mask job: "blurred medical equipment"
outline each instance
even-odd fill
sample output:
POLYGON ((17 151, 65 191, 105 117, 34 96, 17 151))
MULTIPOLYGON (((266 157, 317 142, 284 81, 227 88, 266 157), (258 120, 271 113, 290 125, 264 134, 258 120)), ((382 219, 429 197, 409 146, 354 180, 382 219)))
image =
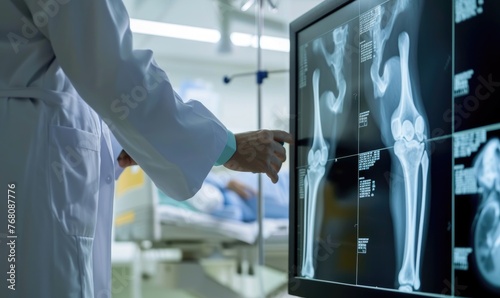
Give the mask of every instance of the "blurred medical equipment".
MULTIPOLYGON (((262 288, 266 296, 282 288, 287 282, 286 268, 275 269, 258 265, 256 254, 256 245, 259 231, 257 222, 247 222, 225 219, 201 212, 186 201, 175 201, 159 191, 150 179, 137 165, 126 169, 117 182, 115 206, 115 241, 130 241, 138 243, 143 264, 148 266, 151 277, 174 288, 182 288, 201 297, 249 297, 244 288, 238 286, 238 280, 242 275, 255 280, 255 287, 259 286, 256 276, 257 270, 261 269, 263 284, 262 288), (226 281, 222 281, 208 270, 214 262, 228 264, 226 281), (178 258, 162 258, 161 251, 166 248, 180 250, 178 258)), ((285 265, 288 254, 288 219, 263 219, 262 233, 266 246, 266 256, 275 261, 281 257, 285 265)))

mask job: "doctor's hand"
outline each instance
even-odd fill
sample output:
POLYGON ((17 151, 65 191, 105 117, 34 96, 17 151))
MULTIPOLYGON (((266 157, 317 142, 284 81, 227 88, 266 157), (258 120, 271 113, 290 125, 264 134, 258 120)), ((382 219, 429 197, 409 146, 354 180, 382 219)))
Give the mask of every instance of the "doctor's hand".
POLYGON ((292 135, 284 131, 278 130, 259 130, 245 133, 235 134, 236 144, 236 153, 223 165, 228 169, 245 172, 264 173, 270 178, 273 183, 278 183, 278 173, 281 168, 282 164, 286 159, 286 151, 282 144, 293 142, 292 135))

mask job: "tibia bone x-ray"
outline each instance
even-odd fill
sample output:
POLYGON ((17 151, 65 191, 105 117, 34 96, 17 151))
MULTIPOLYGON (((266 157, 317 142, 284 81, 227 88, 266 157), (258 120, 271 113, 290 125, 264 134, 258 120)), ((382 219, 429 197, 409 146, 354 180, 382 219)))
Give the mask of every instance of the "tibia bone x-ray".
POLYGON ((375 51, 370 73, 372 79, 375 105, 387 105, 387 101, 399 98, 399 102, 390 119, 390 130, 387 124, 388 118, 379 118, 378 123, 386 122, 381 128, 382 138, 387 147, 393 147, 394 153, 392 161, 394 171, 402 171, 404 186, 393 189, 398 190, 404 187, 404 195, 397 191, 392 191, 390 200, 402 201, 393 205, 404 206, 404 216, 399 216, 394 218, 395 229, 404 229, 402 238, 396 240, 397 253, 403 256, 398 275, 399 290, 411 291, 420 289, 420 261, 422 250, 422 239, 425 235, 424 231, 425 207, 427 196, 427 188, 429 160, 424 141, 428 138, 426 134, 428 129, 424 119, 426 111, 417 109, 416 102, 422 100, 417 97, 418 92, 412 92, 419 87, 412 79, 410 69, 416 66, 414 59, 410 60, 410 51, 417 47, 412 47, 412 38, 404 28, 395 27, 394 24, 400 13, 409 7, 409 1, 405 0, 394 1, 394 6, 377 6, 374 11, 375 17, 375 23, 372 29, 373 43, 375 51), (392 36, 397 36, 398 56, 392 56, 385 62, 383 61, 388 39, 392 36), (399 88, 390 88, 388 80, 399 80, 399 88), (388 19, 384 27, 381 20, 385 15, 388 19), (399 73, 399 77, 394 76, 399 73))
POLYGON ((291 129, 297 140, 291 147, 291 204, 290 293, 305 297, 324 297, 325 290, 339 297, 500 297, 500 119, 495 111, 500 111, 500 33, 500 0, 352 0, 348 1, 326 1, 291 24, 291 129))

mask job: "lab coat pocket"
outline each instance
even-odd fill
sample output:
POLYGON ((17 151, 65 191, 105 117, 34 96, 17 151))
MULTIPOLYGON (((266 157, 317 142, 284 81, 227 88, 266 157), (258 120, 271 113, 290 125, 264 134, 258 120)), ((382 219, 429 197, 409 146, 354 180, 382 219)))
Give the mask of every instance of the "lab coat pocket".
POLYGON ((51 146, 49 159, 50 171, 49 178, 51 190, 51 206, 54 216, 68 235, 93 237, 94 235, 97 212, 98 189, 99 185, 100 145, 99 135, 69 127, 57 126, 50 126, 50 142, 51 146))

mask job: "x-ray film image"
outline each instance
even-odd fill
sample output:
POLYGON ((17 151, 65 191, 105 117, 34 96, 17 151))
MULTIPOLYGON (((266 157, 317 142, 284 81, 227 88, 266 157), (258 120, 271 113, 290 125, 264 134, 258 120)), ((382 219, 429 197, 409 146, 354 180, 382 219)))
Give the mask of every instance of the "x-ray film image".
MULTIPOLYGON (((421 290, 421 265, 426 234, 426 223, 429 219, 428 207, 434 203, 435 198, 430 190, 430 175, 433 167, 429 142, 433 137, 431 131, 438 129, 450 133, 451 124, 433 120, 442 118, 439 112, 450 106, 451 100, 451 83, 438 84, 441 79, 444 83, 451 72, 451 68, 446 66, 446 51, 439 56, 444 64, 441 73, 429 72, 433 70, 420 67, 429 58, 421 53, 421 43, 425 42, 431 48, 435 38, 451 40, 448 28, 441 31, 427 27, 421 19, 423 15, 428 22, 432 17, 435 2, 393 0, 371 7, 365 6, 360 17, 360 40, 362 92, 360 106, 360 118, 365 117, 364 125, 360 125, 360 151, 380 150, 380 148, 390 148, 386 163, 391 166, 386 170, 400 179, 391 179, 390 189, 385 194, 391 203, 391 208, 400 211, 391 213, 396 245, 396 282, 391 280, 391 287, 410 292, 421 290), (428 93, 429 86, 422 89, 421 78, 430 75, 439 88, 428 93)), ((360 223, 365 219, 361 216, 362 204, 360 200, 360 223)), ((363 4, 373 3, 381 1, 367 1, 363 4)))
MULTIPOLYGON (((353 51, 352 47, 358 43, 358 37, 355 33, 358 21, 339 24, 336 28, 323 34, 319 37, 309 41, 300 47, 299 72, 300 87, 299 94, 299 106, 300 116, 303 120, 298 123, 299 142, 298 155, 298 166, 305 166, 305 172, 299 178, 299 183, 303 184, 303 224, 301 228, 304 237, 301 270, 301 276, 312 278, 316 276, 317 256, 317 246, 316 239, 322 225, 319 204, 323 204, 324 192, 323 188, 328 174, 337 170, 330 168, 339 166, 335 160, 357 155, 357 122, 358 102, 356 93, 358 89, 357 81, 358 59, 357 51, 353 51)), ((348 170, 357 175, 357 167, 354 163, 348 170)), ((338 255, 337 251, 330 257, 333 261, 338 255)), ((342 244, 341 251, 347 251, 346 245, 342 244)), ((330 264, 327 260, 320 264, 330 264)), ((356 185, 357 176, 352 182, 356 185)), ((355 249, 351 251, 355 256, 355 249)))
POLYGON ((314 216, 312 217, 313 225, 304 221, 305 226, 303 231, 305 235, 301 248, 302 262, 301 271, 304 277, 355 284, 356 280, 356 272, 357 198, 357 181, 358 177, 357 168, 357 157, 338 158, 328 163, 329 172, 326 173, 318 188, 318 194, 316 202, 316 209, 311 212, 314 216))
POLYGON ((455 131, 461 131, 498 123, 499 119, 497 114, 491 111, 500 111, 500 61, 497 56, 500 51, 500 34, 498 34, 500 1, 490 0, 482 1, 460 1, 469 2, 468 5, 456 5, 455 31, 455 82, 454 86, 455 100, 454 113, 446 114, 450 121, 453 114, 453 119, 455 131))
MULTIPOLYGON (((443 287, 442 281, 446 279, 451 280, 451 213, 451 154, 449 150, 451 143, 451 137, 439 140, 426 142, 425 146, 432 165, 429 169, 429 175, 440 178, 438 183, 428 183, 426 187, 419 186, 415 199, 409 199, 407 188, 408 182, 401 165, 395 161, 393 148, 368 152, 367 158, 360 154, 360 159, 365 161, 363 168, 360 161, 358 263, 358 284, 372 286, 398 289, 402 291, 440 293, 443 287), (428 228, 432 226, 432 233, 428 228)), ((422 175, 422 169, 418 175, 422 175)))
POLYGON ((298 108, 300 115, 304 120, 298 123, 298 166, 311 165, 317 162, 323 163, 327 160, 331 160, 335 158, 357 154, 358 141, 357 136, 357 125, 358 99, 357 94, 358 86, 357 82, 358 72, 358 52, 353 50, 353 45, 357 45, 358 39, 356 33, 357 22, 351 22, 342 25, 301 46, 299 63, 300 67, 299 75, 301 82, 299 93, 299 104, 298 108))
POLYGON ((451 109, 452 97, 451 72, 452 42, 451 25, 438 27, 431 25, 438 23, 440 19, 451 16, 451 3, 447 1, 418 1, 393 0, 389 1, 362 1, 360 20, 361 89, 360 106, 360 152, 392 146, 408 132, 419 142, 451 133, 451 121, 447 121, 444 116, 451 109))
POLYGON ((494 293, 500 296, 500 130, 490 131, 481 129, 457 134, 454 139, 455 171, 455 211, 456 225, 454 261, 457 279, 462 280, 462 284, 467 287, 462 290, 468 295, 490 295, 494 293))

